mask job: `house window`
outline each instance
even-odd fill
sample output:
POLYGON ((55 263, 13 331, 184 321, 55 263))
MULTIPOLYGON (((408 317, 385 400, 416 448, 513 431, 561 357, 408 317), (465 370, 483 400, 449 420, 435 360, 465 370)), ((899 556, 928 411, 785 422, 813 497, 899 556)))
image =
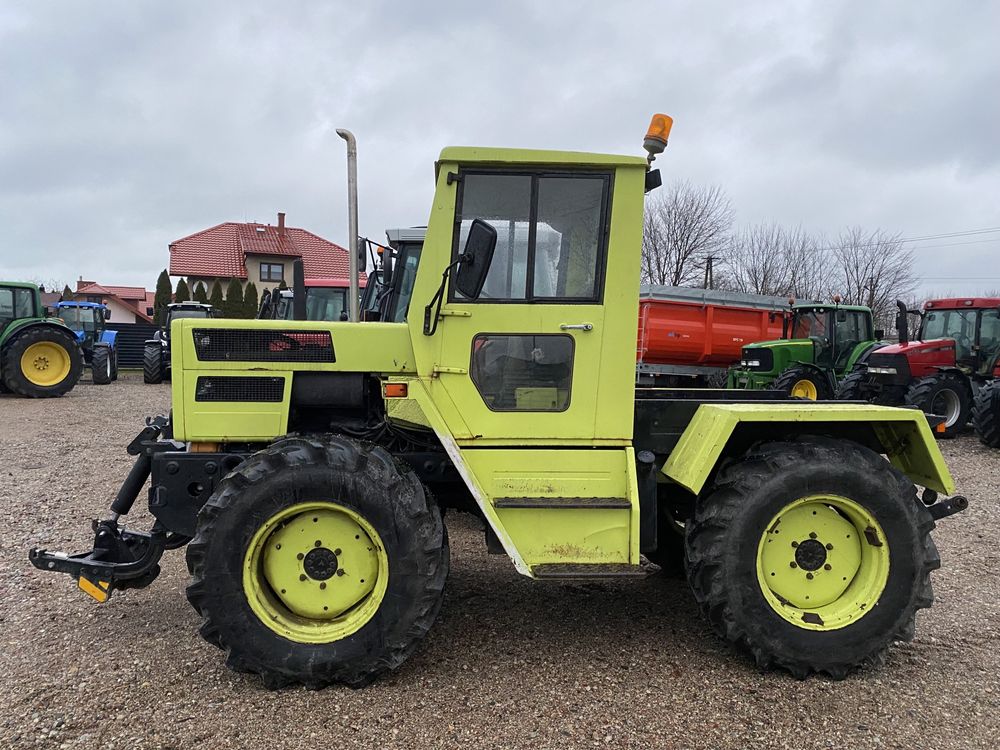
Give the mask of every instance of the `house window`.
POLYGON ((261 263, 260 268, 260 280, 262 281, 279 282, 283 280, 283 264, 265 263, 261 263))

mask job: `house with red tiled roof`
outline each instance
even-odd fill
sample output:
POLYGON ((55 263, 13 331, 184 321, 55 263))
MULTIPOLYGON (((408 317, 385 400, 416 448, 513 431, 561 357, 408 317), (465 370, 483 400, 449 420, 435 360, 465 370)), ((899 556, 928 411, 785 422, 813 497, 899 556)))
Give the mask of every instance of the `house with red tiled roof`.
POLYGON ((237 279, 245 285, 252 281, 259 290, 276 288, 283 280, 286 286, 292 286, 292 262, 300 257, 303 261, 306 278, 347 278, 349 274, 348 250, 304 229, 286 226, 284 213, 278 212, 276 226, 268 224, 226 222, 177 240, 170 244, 169 275, 186 277, 192 295, 197 283, 204 283, 207 292, 217 279, 224 288, 230 279, 237 279))
POLYGON ((73 300, 107 304, 111 312, 110 323, 152 323, 154 293, 143 288, 100 284, 94 281, 84 280, 81 276, 76 283, 76 290, 72 296, 73 300))

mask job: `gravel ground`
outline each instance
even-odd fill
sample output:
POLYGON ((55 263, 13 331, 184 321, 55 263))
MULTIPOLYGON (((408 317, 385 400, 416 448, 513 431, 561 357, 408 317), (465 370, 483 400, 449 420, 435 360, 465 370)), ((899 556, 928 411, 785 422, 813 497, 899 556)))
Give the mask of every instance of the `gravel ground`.
MULTIPOLYGON (((664 576, 620 584, 541 584, 519 577, 504 557, 486 555, 479 524, 469 516, 449 515, 453 567, 441 616, 419 651, 397 674, 359 692, 346 689, 265 691, 256 678, 229 672, 218 651, 197 637, 197 618, 184 598, 185 573, 182 553, 167 553, 161 577, 146 590, 119 593, 107 605, 95 605, 64 576, 39 573, 25 559, 31 545, 78 552, 92 542, 88 519, 104 513, 130 463, 123 447, 140 428, 142 416, 168 408, 168 387, 144 385, 132 375, 106 388, 83 383, 61 400, 32 401, 0 395, 0 511, 9 525, 0 542, 0 644, 2 648, 0 747, 93 748, 416 747, 857 748, 994 748, 1000 731, 1000 588, 997 527, 1000 457, 969 436, 941 443, 960 490, 972 500, 969 511, 943 522, 935 534, 944 567, 934 575, 936 605, 919 615, 916 640, 892 648, 886 667, 835 683, 818 677, 801 682, 779 673, 761 673, 709 632, 684 584, 664 576)), ((134 512, 136 526, 148 527, 146 514, 134 512)))

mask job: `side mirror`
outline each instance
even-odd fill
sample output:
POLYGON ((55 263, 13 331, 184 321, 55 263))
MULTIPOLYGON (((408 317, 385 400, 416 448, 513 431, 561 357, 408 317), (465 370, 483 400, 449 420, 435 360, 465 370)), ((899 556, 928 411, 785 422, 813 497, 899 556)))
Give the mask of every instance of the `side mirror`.
POLYGON ((876 340, 880 340, 884 339, 885 335, 884 329, 874 329, 874 336, 876 340))
POLYGON ((492 225, 480 219, 475 219, 471 225, 457 272, 455 283, 457 291, 470 300, 476 300, 481 294, 497 243, 497 231, 492 225))
POLYGON ((102 312, 104 320, 106 321, 110 320, 111 316, 111 309, 106 307, 104 307, 102 312))

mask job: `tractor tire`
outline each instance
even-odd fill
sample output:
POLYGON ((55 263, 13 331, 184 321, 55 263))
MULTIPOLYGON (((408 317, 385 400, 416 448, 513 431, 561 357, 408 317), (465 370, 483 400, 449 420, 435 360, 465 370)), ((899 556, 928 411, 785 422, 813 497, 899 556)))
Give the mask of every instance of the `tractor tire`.
POLYGON ((856 369, 846 376, 840 383, 837 390, 835 398, 838 400, 855 401, 866 401, 870 400, 865 391, 864 385, 867 374, 866 369, 856 369))
POLYGON ((112 351, 112 381, 117 381, 119 373, 118 356, 118 350, 116 346, 112 351))
POLYGON ((19 395, 34 398, 59 397, 70 391, 80 379, 84 366, 83 355, 73 334, 52 326, 33 326, 15 335, 3 348, 0 372, 4 372, 4 384, 8 390, 19 395))
POLYGON ((828 400, 833 398, 833 394, 825 377, 810 368, 799 365, 793 365, 785 370, 776 377, 769 388, 775 390, 783 391, 791 396, 813 400, 828 400))
POLYGON ((91 366, 93 383, 97 385, 105 385, 112 382, 112 372, 111 351, 109 347, 103 346, 97 346, 93 349, 91 366))
POLYGON ((187 548, 187 563, 192 577, 186 597, 202 618, 201 636, 227 652, 227 665, 236 671, 259 674, 269 689, 297 683, 316 689, 336 682, 359 688, 402 665, 434 622, 441 605, 449 563, 448 538, 437 507, 413 472, 380 447, 364 446, 341 436, 322 438, 290 437, 249 458, 223 480, 199 513, 196 535, 187 548))
POLYGON ((145 345, 143 355, 143 375, 144 383, 149 384, 159 384, 164 380, 163 365, 162 347, 158 342, 154 345, 145 345))
POLYGON ((905 405, 916 407, 929 414, 935 414, 946 418, 943 432, 934 434, 953 437, 965 428, 971 418, 971 395, 968 385, 963 378, 952 373, 942 373, 937 375, 920 378, 912 382, 905 395, 905 405))
POLYGON ((991 448, 1000 448, 1000 378, 983 384, 976 395, 973 407, 973 423, 977 434, 981 442, 991 448))
POLYGON ((849 441, 809 436, 795 442, 761 443, 719 471, 709 495, 700 500, 686 538, 688 581, 705 615, 720 636, 751 654, 759 668, 783 668, 799 679, 818 672, 839 680, 856 668, 879 665, 891 642, 912 640, 917 610, 933 604, 930 573, 941 564, 930 534, 935 521, 918 500, 914 484, 875 452, 849 441))

